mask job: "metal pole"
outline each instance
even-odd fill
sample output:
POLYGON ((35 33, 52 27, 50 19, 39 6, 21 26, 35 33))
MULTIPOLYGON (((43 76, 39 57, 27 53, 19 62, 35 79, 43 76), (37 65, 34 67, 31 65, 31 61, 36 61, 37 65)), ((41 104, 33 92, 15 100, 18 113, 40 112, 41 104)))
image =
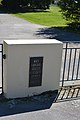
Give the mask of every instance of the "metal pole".
POLYGON ((2 45, 2 95, 3 93, 3 43, 2 45))

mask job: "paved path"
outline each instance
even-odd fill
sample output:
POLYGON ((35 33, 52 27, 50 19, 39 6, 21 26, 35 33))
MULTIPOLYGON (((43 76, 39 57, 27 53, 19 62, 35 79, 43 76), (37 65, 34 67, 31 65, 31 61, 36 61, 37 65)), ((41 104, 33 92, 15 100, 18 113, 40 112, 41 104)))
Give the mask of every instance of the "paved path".
POLYGON ((0 14, 0 42, 1 42, 5 39, 25 39, 30 38, 28 39, 33 38, 43 38, 34 34, 36 34, 36 30, 37 31, 42 28, 45 28, 43 26, 39 25, 33 24, 27 21, 16 17, 9 14, 0 14))
POLYGON ((78 34, 72 33, 62 30, 58 28, 53 28, 45 27, 41 25, 37 25, 29 22, 20 18, 18 18, 9 14, 0 14, 0 43, 5 39, 26 39, 30 38, 28 39, 39 38, 37 39, 41 38, 45 38, 56 39, 62 41, 80 41, 80 35, 78 34))

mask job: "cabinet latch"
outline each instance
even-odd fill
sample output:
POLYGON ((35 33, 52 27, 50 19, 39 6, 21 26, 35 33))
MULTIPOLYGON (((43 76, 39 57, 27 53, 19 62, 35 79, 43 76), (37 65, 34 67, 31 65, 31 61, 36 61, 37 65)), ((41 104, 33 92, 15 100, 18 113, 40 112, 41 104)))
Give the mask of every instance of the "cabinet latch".
POLYGON ((6 54, 3 54, 3 59, 6 59, 6 54))

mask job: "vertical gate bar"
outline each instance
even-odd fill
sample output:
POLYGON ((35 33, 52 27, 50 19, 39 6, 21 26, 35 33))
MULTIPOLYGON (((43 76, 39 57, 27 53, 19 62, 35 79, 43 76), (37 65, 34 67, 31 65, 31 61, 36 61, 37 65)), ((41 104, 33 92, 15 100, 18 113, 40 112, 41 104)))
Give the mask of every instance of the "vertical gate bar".
POLYGON ((2 45, 2 95, 3 93, 3 43, 2 45))
POLYGON ((66 43, 65 54, 64 62, 63 71, 62 84, 62 88, 64 84, 64 79, 65 71, 66 61, 67 51, 68 43, 66 43))
POLYGON ((79 70, 80 58, 80 49, 79 51, 79 55, 77 68, 76 79, 77 81, 78 77, 79 70))
POLYGON ((75 48, 74 58, 73 65, 72 75, 72 79, 70 80, 73 80, 74 74, 75 63, 76 57, 76 53, 77 49, 75 48))
POLYGON ((69 80, 69 76, 70 70, 71 59, 72 51, 72 47, 70 50, 69 62, 68 71, 67 82, 69 80))

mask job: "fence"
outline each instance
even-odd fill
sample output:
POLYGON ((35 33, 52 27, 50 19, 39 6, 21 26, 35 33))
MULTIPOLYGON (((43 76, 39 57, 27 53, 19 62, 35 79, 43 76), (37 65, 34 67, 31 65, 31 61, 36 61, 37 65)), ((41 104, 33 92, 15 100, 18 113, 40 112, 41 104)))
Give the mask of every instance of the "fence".
POLYGON ((60 87, 58 94, 55 100, 56 102, 61 101, 70 100, 80 98, 80 42, 76 42, 72 43, 73 42, 67 42, 63 44, 63 48, 62 61, 61 72, 60 87))
POLYGON ((0 94, 3 93, 3 44, 0 44, 0 94))
POLYGON ((60 82, 62 82, 62 86, 61 84, 62 87, 65 86, 76 84, 74 85, 80 85, 80 80, 79 82, 80 78, 80 68, 79 70, 80 66, 80 43, 78 42, 73 43, 67 42, 68 43, 64 43, 63 48, 62 62, 61 73, 61 78, 60 82))

